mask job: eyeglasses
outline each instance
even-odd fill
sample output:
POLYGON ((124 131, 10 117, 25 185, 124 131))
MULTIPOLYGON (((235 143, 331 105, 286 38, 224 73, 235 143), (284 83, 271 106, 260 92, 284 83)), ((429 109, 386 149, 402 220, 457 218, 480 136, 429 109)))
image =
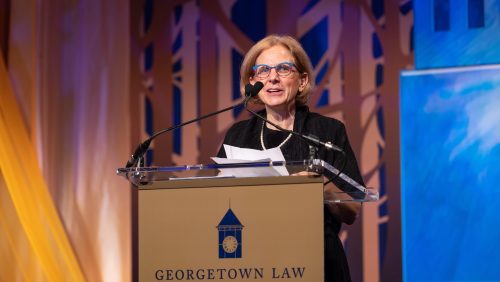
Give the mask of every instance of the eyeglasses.
POLYGON ((267 78, 270 74, 272 69, 276 69, 276 72, 279 77, 285 77, 291 74, 296 68, 295 64, 294 64, 290 62, 284 62, 272 67, 270 66, 265 64, 261 64, 253 66, 252 69, 254 71, 254 75, 258 78, 263 79, 267 78))

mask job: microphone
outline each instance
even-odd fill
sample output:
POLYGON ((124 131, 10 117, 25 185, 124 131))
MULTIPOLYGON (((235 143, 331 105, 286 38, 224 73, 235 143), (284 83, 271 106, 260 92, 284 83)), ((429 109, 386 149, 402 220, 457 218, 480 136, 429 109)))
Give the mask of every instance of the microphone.
MULTIPOLYGON (((247 98, 251 98, 255 97, 260 91, 264 86, 265 85, 261 82, 259 81, 254 84, 255 85, 250 84, 250 83, 245 85, 245 95, 247 98)), ((247 99, 245 102, 249 103, 248 102, 249 99, 247 99)), ((246 108, 246 103, 245 106, 246 108)))
POLYGON ((153 139, 162 134, 179 128, 194 122, 196 122, 218 114, 231 110, 242 105, 246 105, 250 99, 250 98, 254 97, 263 86, 263 84, 256 93, 255 90, 257 89, 250 85, 251 89, 246 86, 245 89, 245 100, 240 103, 217 111, 206 115, 201 116, 183 123, 161 130, 155 133, 150 137, 140 144, 138 146, 127 162, 125 167, 128 168, 133 166, 139 163, 148 149, 153 139))
POLYGON ((252 92, 254 88, 254 86, 250 84, 246 84, 245 87, 245 97, 250 97, 251 99, 252 95, 252 92))
MULTIPOLYGON (((339 147, 330 142, 324 142, 320 140, 314 136, 301 134, 292 130, 285 129, 274 123, 270 121, 256 112, 248 108, 248 103, 249 99, 245 99, 244 104, 245 109, 249 112, 256 116, 263 121, 272 125, 279 130, 293 135, 298 137, 303 140, 307 143, 318 147, 320 146, 324 147, 329 150, 333 150, 345 154, 345 152, 339 147)), ((259 91, 264 87, 263 83, 259 81, 254 84, 255 85, 247 84, 245 87, 245 93, 247 96, 247 93, 252 97, 258 94, 259 91)))

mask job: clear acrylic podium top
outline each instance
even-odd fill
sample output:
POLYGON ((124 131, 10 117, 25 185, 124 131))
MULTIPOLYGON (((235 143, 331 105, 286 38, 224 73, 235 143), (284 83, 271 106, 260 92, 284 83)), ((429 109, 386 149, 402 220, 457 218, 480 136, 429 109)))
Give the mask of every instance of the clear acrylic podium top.
POLYGON ((173 181, 196 180, 209 179, 269 177, 284 177, 302 172, 313 172, 309 175, 316 178, 328 175, 342 191, 331 195, 329 199, 325 199, 325 202, 366 202, 377 201, 379 198, 379 192, 372 188, 366 188, 328 163, 318 159, 313 160, 291 161, 271 161, 243 162, 224 164, 204 164, 163 167, 143 167, 117 168, 117 174, 125 177, 134 185, 138 187, 161 181, 173 181))

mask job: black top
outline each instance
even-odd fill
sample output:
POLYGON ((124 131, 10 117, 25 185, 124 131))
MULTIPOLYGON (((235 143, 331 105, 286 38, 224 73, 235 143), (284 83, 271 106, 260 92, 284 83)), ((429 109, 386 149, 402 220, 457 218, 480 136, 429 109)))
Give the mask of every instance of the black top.
POLYGON ((289 133, 278 130, 274 130, 270 129, 266 126, 263 126, 263 136, 265 148, 270 149, 268 148, 273 148, 277 147, 281 144, 287 140, 287 141, 286 142, 290 141, 286 139, 289 137, 289 133))
MULTIPOLYGON (((309 112, 307 106, 297 107, 295 117, 293 130, 306 135, 313 135, 323 142, 330 141, 345 151, 345 157, 340 153, 320 148, 317 157, 331 164, 360 184, 364 185, 354 154, 348 140, 344 124, 338 120, 320 115, 316 113, 309 112)), ((338 236, 342 223, 336 220, 325 205, 324 211, 325 251, 325 281, 329 282, 338 281, 351 281, 347 261, 342 244, 338 236)), ((241 121, 235 124, 228 130, 223 143, 232 146, 262 150, 261 139, 260 139, 263 121, 254 116, 247 120, 241 121)), ((297 137, 293 135, 281 148, 286 161, 309 159, 309 145, 297 137)), ((264 130, 264 142, 267 149, 277 147, 289 134, 277 133, 273 130, 264 130)), ((336 177, 333 182, 340 188, 350 190, 348 184, 336 177)), ((223 147, 221 146, 217 157, 226 157, 223 147)), ((265 109, 260 113, 265 117, 265 109)))

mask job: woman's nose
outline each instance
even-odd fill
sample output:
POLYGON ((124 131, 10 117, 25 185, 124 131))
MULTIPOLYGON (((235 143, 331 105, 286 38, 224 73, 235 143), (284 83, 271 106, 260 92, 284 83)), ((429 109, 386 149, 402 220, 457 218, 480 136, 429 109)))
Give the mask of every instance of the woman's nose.
POLYGON ((276 69, 274 67, 272 70, 271 68, 268 78, 269 81, 275 81, 279 80, 279 76, 276 69))

